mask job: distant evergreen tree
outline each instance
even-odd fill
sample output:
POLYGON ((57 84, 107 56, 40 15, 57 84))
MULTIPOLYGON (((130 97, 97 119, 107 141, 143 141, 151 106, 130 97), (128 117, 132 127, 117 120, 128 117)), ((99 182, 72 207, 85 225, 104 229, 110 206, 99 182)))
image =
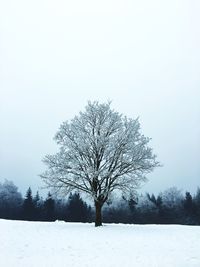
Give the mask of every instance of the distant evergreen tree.
POLYGON ((184 208, 187 213, 187 214, 191 214, 193 211, 193 200, 191 195, 190 192, 186 192, 184 202, 184 208))
POLYGON ((153 193, 150 197, 150 194, 147 193, 147 197, 149 201, 153 203, 155 207, 155 208, 154 212, 155 211, 152 215, 153 219, 152 217, 153 223, 163 223, 164 221, 164 209, 162 204, 163 204, 162 196, 159 195, 157 198, 153 193))
POLYGON ((183 204, 186 217, 186 223, 189 224, 195 224, 196 218, 195 219, 196 215, 196 206, 190 193, 191 192, 186 192, 185 197, 183 201, 183 204))
POLYGON ((40 198, 39 193, 37 190, 35 197, 34 196, 33 200, 36 206, 39 204, 40 198))
POLYGON ((51 194, 49 193, 51 192, 49 192, 47 197, 45 201, 44 202, 44 212, 45 220, 50 221, 54 221, 55 219, 55 200, 53 199, 51 194))
POLYGON ((197 224, 200 224, 200 188, 197 188, 197 190, 196 194, 194 198, 194 201, 196 209, 196 218, 197 224))
POLYGON ((37 190, 35 197, 33 198, 34 208, 35 206, 34 219, 38 221, 39 221, 43 219, 42 214, 43 205, 43 201, 40 196, 38 191, 37 190))
POLYGON ((32 195, 32 191, 30 187, 29 187, 26 193, 26 195, 23 203, 22 210, 22 216, 24 220, 34 220, 35 218, 35 207, 32 195))
POLYGON ((130 221, 132 221, 131 215, 133 215, 130 210, 127 199, 121 199, 111 205, 107 207, 104 207, 103 212, 104 221, 107 223, 130 223, 130 221))
POLYGON ((156 205, 155 206, 154 195, 151 196, 148 194, 145 195, 141 195, 139 201, 137 208, 138 206, 138 219, 137 223, 141 223, 144 224, 149 223, 147 224, 156 223, 158 219, 158 209, 156 205))
POLYGON ((133 198, 130 198, 128 201, 128 205, 130 212, 130 216, 129 223, 138 223, 138 215, 139 215, 137 207, 138 203, 138 197, 137 199, 133 198))
POLYGON ((56 199, 54 200, 55 202, 55 219, 61 220, 65 220, 66 219, 67 207, 67 201, 64 199, 56 199))
POLYGON ((68 199, 68 204, 67 206, 68 210, 66 219, 67 221, 78 222, 86 222, 90 220, 91 212, 91 207, 87 207, 89 206, 81 198, 79 193, 73 193, 75 194, 70 193, 70 195, 68 199))
POLYGON ((135 199, 131 198, 128 200, 128 204, 131 211, 134 212, 136 209, 137 201, 135 199))

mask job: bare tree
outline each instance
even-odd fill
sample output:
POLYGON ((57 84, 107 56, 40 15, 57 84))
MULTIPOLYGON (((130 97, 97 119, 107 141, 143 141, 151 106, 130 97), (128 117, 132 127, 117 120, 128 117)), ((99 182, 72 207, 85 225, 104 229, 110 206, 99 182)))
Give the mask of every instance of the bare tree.
POLYGON ((65 194, 77 189, 90 195, 94 201, 96 211, 95 226, 102 226, 102 217, 101 212, 103 204, 109 199, 111 193, 115 190, 119 190, 126 194, 132 194, 146 179, 145 175, 153 170, 153 168, 159 165, 151 148, 147 146, 151 138, 144 137, 140 132, 140 124, 138 119, 130 119, 112 110, 109 103, 88 102, 84 112, 81 112, 69 122, 64 122, 57 133, 55 139, 60 147, 59 153, 52 155, 47 155, 44 160, 45 164, 48 166, 48 170, 40 176, 48 186, 65 194))

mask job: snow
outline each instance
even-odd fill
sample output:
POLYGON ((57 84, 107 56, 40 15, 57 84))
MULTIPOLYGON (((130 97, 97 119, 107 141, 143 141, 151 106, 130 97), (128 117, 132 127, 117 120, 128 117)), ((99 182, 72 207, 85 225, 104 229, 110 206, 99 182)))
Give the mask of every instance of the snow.
POLYGON ((56 267, 62 266, 67 267, 123 267, 173 267, 200 267, 200 226, 158 225, 135 225, 107 224, 102 227, 95 228, 93 224, 71 223, 66 223, 61 221, 51 222, 28 222, 18 221, 0 220, 0 249, 1 253, 0 262, 0 267, 11 267, 16 266, 25 267, 29 266, 56 267))

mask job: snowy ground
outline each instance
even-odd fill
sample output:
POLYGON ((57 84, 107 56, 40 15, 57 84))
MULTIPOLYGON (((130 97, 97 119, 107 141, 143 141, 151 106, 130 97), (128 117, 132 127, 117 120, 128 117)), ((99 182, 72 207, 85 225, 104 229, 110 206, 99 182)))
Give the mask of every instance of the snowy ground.
POLYGON ((200 267, 200 227, 168 225, 170 226, 148 225, 106 225, 96 229, 93 224, 86 224, 57 222, 47 223, 0 220, 0 267, 29 267, 33 266, 44 267, 48 266, 61 267, 113 267, 187 267, 200 267))

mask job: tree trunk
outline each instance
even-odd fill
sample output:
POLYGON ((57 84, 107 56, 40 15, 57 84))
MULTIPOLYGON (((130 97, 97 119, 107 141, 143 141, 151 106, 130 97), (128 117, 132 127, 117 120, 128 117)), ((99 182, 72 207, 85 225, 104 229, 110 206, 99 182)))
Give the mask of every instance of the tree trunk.
POLYGON ((102 204, 98 202, 95 202, 95 207, 96 211, 95 218, 95 227, 102 226, 102 211, 101 213, 102 209, 102 204))

